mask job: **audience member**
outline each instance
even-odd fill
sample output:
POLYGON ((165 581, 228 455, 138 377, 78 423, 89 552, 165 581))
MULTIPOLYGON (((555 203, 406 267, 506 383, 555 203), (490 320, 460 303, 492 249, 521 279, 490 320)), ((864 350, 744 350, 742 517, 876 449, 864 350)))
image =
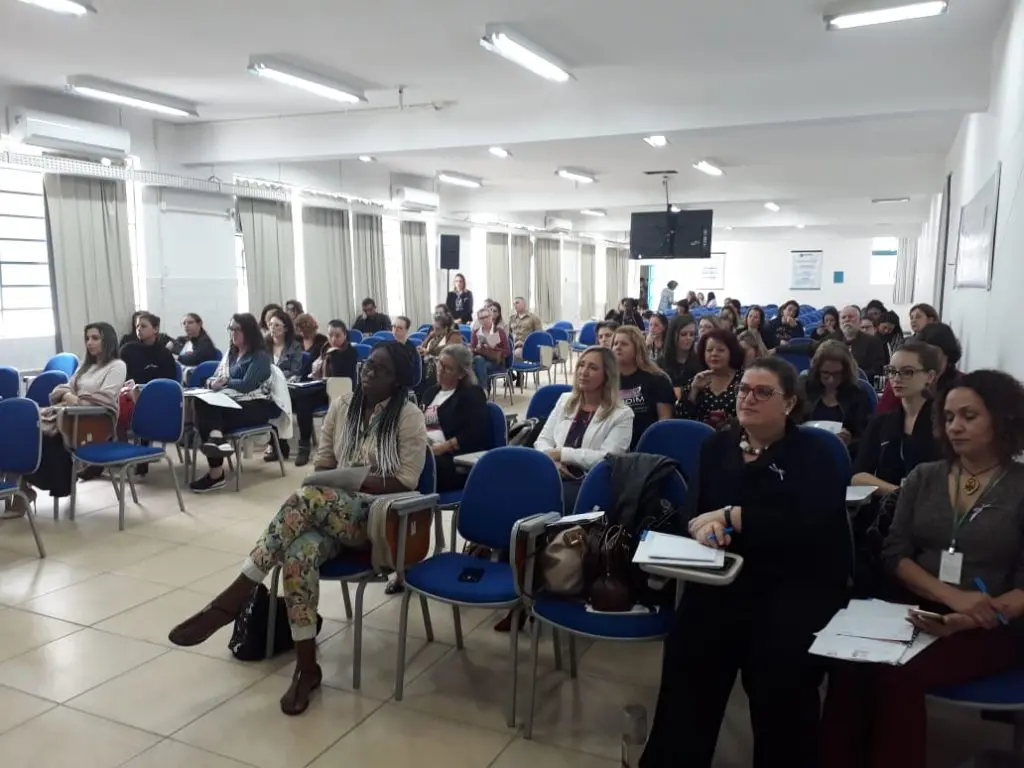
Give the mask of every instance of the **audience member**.
POLYGON ((962 356, 962 348, 951 327, 945 323, 937 322, 930 322, 915 335, 917 340, 935 347, 938 351, 939 373, 934 386, 935 391, 950 388, 961 375, 957 368, 962 356))
POLYGON ((177 369, 173 355, 168 349, 159 345, 161 319, 148 312, 140 312, 136 320, 136 340, 128 343, 121 348, 119 355, 126 369, 127 385, 142 385, 159 378, 177 380, 177 369))
POLYGON ((675 316, 669 323, 663 359, 660 364, 672 383, 677 401, 681 395, 682 388, 690 382, 700 369, 698 358, 695 348, 697 329, 694 318, 688 314, 675 316))
POLYGON ((909 314, 911 333, 916 334, 920 332, 927 324, 939 322, 939 318, 938 313, 934 307, 925 303, 919 303, 912 307, 909 314))
POLYGON ((472 322, 474 318, 473 295, 466 287, 466 281, 463 273, 457 273, 454 280, 453 289, 448 293, 445 304, 449 314, 458 322, 468 324, 472 322))
POLYGON ((863 311, 863 316, 868 318, 876 325, 876 329, 882 317, 888 310, 880 300, 874 299, 867 304, 863 311))
POLYGON ((698 334, 698 338, 702 337, 715 330, 720 330, 719 326, 712 317, 706 315, 701 317, 697 327, 698 334))
POLYGON ((851 305, 843 308, 840 314, 840 326, 844 339, 860 369, 864 371, 870 379, 882 375, 882 369, 888 364, 889 357, 882 341, 875 336, 863 332, 860 328, 860 311, 855 307, 851 305))
POLYGON ((473 332, 469 346, 474 356, 473 367, 475 375, 481 386, 487 389, 490 375, 507 371, 506 361, 510 353, 509 340, 504 329, 495 325, 491 309, 483 308, 477 314, 477 319, 480 325, 479 329, 473 332))
POLYGON ((395 340, 402 344, 407 344, 411 326, 411 320, 405 316, 400 315, 393 318, 391 331, 395 337, 395 340))
POLYGON ((745 328, 756 332, 760 335, 765 346, 769 351, 773 350, 779 346, 779 342, 771 325, 767 323, 764 311, 760 306, 754 305, 748 309, 745 319, 745 328))
POLYGON ((434 311, 435 316, 439 314, 447 316, 449 320, 454 323, 455 321, 451 314, 451 313, 446 304, 442 303, 435 306, 434 311))
POLYGON ((515 298, 513 304, 514 312, 509 322, 509 334, 514 345, 515 358, 521 361, 522 357, 521 351, 526 339, 531 333, 543 331, 543 327, 540 318, 528 310, 526 300, 521 296, 515 298))
POLYGON ((328 341, 328 337, 319 332, 319 327, 317 321, 311 314, 301 313, 294 320, 295 332, 303 352, 302 358, 303 362, 299 375, 300 379, 307 380, 311 378, 312 366, 320 357, 328 341))
POLYGON ((668 325, 668 320, 666 316, 660 312, 651 315, 648 324, 647 343, 652 359, 656 365, 663 367, 666 339, 666 333, 668 325))
POLYGON ((873 319, 865 316, 860 319, 859 326, 860 330, 865 334, 872 336, 877 336, 877 327, 873 319))
POLYGON ((281 305, 274 303, 270 303, 264 306, 259 317, 259 326, 263 333, 265 334, 269 332, 269 321, 275 312, 285 312, 281 305))
POLYGON ((719 312, 719 320, 723 327, 736 333, 742 326, 738 319, 738 315, 731 305, 726 304, 719 312))
POLYGON ((868 394, 860 385, 856 364, 846 345, 839 341, 827 340, 820 345, 813 356, 804 384, 806 396, 806 411, 808 421, 829 421, 841 424, 842 428, 838 436, 854 456, 872 415, 872 404, 868 394))
POLYGON ((145 313, 145 310, 137 310, 131 314, 130 327, 129 332, 121 336, 118 342, 118 349, 137 340, 137 323, 139 316, 145 313))
POLYGON ((375 300, 368 297, 363 300, 362 305, 362 313, 356 320, 352 327, 365 335, 371 335, 383 331, 390 331, 392 327, 391 319, 385 314, 378 312, 375 300))
POLYGON ((467 346, 467 342, 461 332, 458 328, 452 328, 448 330, 446 340, 443 346, 452 345, 458 345, 467 346))
POLYGON ((879 319, 877 324, 878 336, 884 343, 890 356, 895 352, 904 341, 904 334, 901 327, 898 314, 892 311, 886 311, 879 319))
POLYGON ((718 329, 701 336, 697 346, 697 357, 701 370, 682 390, 676 408, 677 417, 700 421, 716 429, 726 428, 736 416, 738 386, 743 376, 744 354, 735 336, 730 332, 718 329))
POLYGON ((737 335, 737 340, 744 354, 743 368, 747 370, 758 359, 768 356, 769 352, 764 343, 762 336, 757 331, 749 330, 744 330, 737 335))
POLYGON ((625 304, 626 299, 624 298, 619 301, 618 305, 607 312, 605 316, 605 320, 620 323, 625 304))
POLYGON ((717 309, 718 305, 716 297, 714 291, 708 293, 706 302, 705 307, 709 309, 717 309))
POLYGON ((770 326, 780 345, 787 345, 792 339, 805 338, 805 330, 802 322, 798 319, 799 305, 795 300, 789 300, 780 307, 778 315, 770 322, 770 326))
POLYGON ((219 359, 219 353, 212 339, 204 328, 202 319, 197 313, 189 313, 183 318, 182 325, 185 334, 180 337, 173 343, 172 352, 183 367, 195 367, 202 363, 219 359))
POLYGON ((697 296, 695 292, 691 290, 687 294, 686 298, 691 308, 700 307, 701 303, 697 296))
POLYGON ((821 342, 829 340, 833 340, 843 342, 844 338, 840 330, 839 312, 833 307, 826 307, 823 311, 821 324, 811 332, 810 337, 814 342, 821 342))
POLYGON ((674 293, 678 283, 674 280, 670 280, 662 291, 659 299, 658 310, 659 314, 665 315, 675 302, 674 293))
POLYGON ((899 495, 894 520, 883 550, 885 564, 903 592, 903 602, 940 614, 940 619, 910 613, 909 621, 919 630, 940 638, 903 666, 838 664, 830 676, 824 718, 826 768, 853 766, 925 768, 927 761, 927 731, 926 694, 945 686, 961 684, 1017 668, 1023 659, 1018 622, 1024 614, 1021 531, 1024 527, 1024 467, 1014 459, 1024 450, 1024 386, 1004 372, 982 370, 965 375, 936 400, 936 427, 946 460, 919 465, 908 477, 899 495))
POLYGON ((302 302, 296 299, 290 299, 285 302, 284 310, 294 323, 300 315, 304 314, 305 312, 302 302))
POLYGON ((820 660, 806 653, 816 633, 845 604, 851 557, 845 506, 845 482, 839 466, 814 435, 797 429, 792 418, 799 413, 797 373, 786 361, 770 357, 759 360, 745 372, 739 391, 737 427, 710 437, 702 444, 695 504, 698 515, 689 522, 690 536, 707 546, 722 547, 744 558, 744 567, 729 587, 686 584, 672 631, 665 643, 660 692, 653 727, 640 764, 643 768, 711 768, 725 709, 739 671, 748 698, 757 767, 816 768, 819 764, 819 687, 823 670, 820 660))
POLYGON ((606 320, 597 324, 596 329, 596 337, 598 345, 606 348, 611 349, 615 332, 620 325, 614 321, 606 320))
POLYGON ((425 361, 433 361, 440 353, 441 349, 446 345, 449 334, 453 329, 453 320, 448 314, 436 313, 434 317, 432 327, 418 350, 423 357, 425 361))
POLYGON ((643 330, 645 326, 642 316, 637 307, 635 300, 631 298, 625 298, 622 304, 622 311, 617 317, 609 318, 618 322, 620 326, 631 326, 643 330))
POLYGON ((642 333, 634 326, 620 326, 615 332, 612 347, 612 351, 618 364, 620 393, 621 398, 634 414, 630 451, 634 449, 640 437, 649 426, 657 421, 671 418, 675 400, 672 384, 667 375, 651 361, 642 333))
POLYGON ((700 306, 704 306, 705 304, 705 296, 703 292, 698 292, 697 295, 697 299, 700 306))
POLYGON ((286 500, 244 563, 242 573, 204 609, 173 629, 168 637, 176 646, 197 646, 240 616, 256 584, 262 583, 275 566, 284 565, 284 590, 288 617, 296 652, 296 666, 290 686, 280 702, 283 713, 296 716, 307 709, 312 693, 321 684, 322 673, 316 659, 317 616, 320 566, 344 549, 364 549, 368 546, 366 496, 415 490, 424 466, 427 438, 423 414, 408 398, 414 375, 411 356, 404 345, 388 342, 377 346, 361 368, 361 387, 352 395, 346 395, 332 403, 325 422, 314 464, 316 470, 366 465, 371 469, 358 493, 326 486, 304 485, 286 500))
POLYGON ((645 278, 641 276, 639 283, 638 305, 641 311, 645 311, 649 310, 649 291, 648 282, 645 278))
POLYGON ((268 322, 267 350, 271 355, 273 363, 281 370, 287 380, 292 381, 298 380, 302 371, 303 353, 303 347, 296 335, 295 330, 291 317, 284 310, 278 310, 273 312, 268 322))
POLYGON ((689 302, 685 299, 681 299, 674 304, 677 314, 689 314, 690 309, 689 306, 689 302))

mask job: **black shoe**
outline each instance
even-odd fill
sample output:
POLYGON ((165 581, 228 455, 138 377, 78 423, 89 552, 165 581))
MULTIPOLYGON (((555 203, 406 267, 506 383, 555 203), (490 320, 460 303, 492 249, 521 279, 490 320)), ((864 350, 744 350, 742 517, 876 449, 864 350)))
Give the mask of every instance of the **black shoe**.
POLYGON ((307 465, 311 457, 311 447, 308 445, 303 445, 300 443, 295 461, 295 467, 301 467, 307 465))
POLYGON ((134 472, 136 476, 143 477, 147 475, 149 470, 149 464, 139 464, 134 468, 134 472))
POLYGON ((100 478, 103 475, 104 469, 98 466, 89 466, 78 473, 78 481, 88 481, 100 478))
POLYGON ((215 479, 208 474, 190 483, 190 489, 195 493, 203 493, 224 488, 226 484, 225 476, 215 479))

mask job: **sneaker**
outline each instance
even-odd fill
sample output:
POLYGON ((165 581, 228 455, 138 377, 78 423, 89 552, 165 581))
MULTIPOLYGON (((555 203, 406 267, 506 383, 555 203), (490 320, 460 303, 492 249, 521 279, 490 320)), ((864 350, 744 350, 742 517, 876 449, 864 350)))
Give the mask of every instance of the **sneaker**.
POLYGON ((311 449, 309 445, 304 446, 300 444, 295 461, 295 467, 301 467, 307 465, 311 457, 311 449))
POLYGON ((214 479, 209 474, 205 474, 204 476, 190 483, 190 489, 195 493, 204 493, 225 487, 226 483, 225 476, 214 479))
POLYGON ((204 456, 216 458, 220 458, 233 456, 235 452, 233 446, 229 443, 223 440, 212 439, 202 443, 201 450, 204 456))

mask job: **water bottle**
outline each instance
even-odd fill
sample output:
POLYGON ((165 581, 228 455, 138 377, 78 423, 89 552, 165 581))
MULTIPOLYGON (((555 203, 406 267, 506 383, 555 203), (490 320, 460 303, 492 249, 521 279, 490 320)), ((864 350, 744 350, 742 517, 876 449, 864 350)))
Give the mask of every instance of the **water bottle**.
POLYGON ((629 705, 623 709, 623 726, 621 746, 621 764, 623 768, 638 768, 647 738, 647 713, 645 707, 638 705, 629 705))

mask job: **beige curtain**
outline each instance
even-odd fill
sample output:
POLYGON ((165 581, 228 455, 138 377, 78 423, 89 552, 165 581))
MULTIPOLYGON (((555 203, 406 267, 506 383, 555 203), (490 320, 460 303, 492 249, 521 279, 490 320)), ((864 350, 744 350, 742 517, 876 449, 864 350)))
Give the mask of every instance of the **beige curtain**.
POLYGON ((561 311, 561 265, 560 240, 537 237, 534 252, 535 258, 534 311, 540 318, 543 323, 548 324, 556 321, 561 311))
POLYGON ((342 319, 347 323, 357 313, 353 295, 353 273, 350 222, 350 211, 311 207, 303 207, 303 245, 305 265, 306 305, 309 312, 320 319, 321 327, 325 328, 328 319, 342 319))
POLYGON ((528 306, 532 308, 531 269, 533 257, 533 246, 530 235, 512 235, 511 240, 510 271, 510 292, 513 299, 520 296, 524 298, 528 306))
POLYGON ((511 284, 510 280, 509 235, 505 233, 498 233, 488 232, 486 240, 486 270, 487 296, 496 301, 501 305, 504 317, 509 317, 511 309, 511 284))
POLYGON ((268 303, 282 303, 296 294, 294 241, 292 211, 290 203, 238 198, 237 210, 243 238, 250 310, 255 314, 268 303))
POLYGON ((46 174, 44 178, 45 207, 50 241, 53 303, 56 319, 58 350, 84 356, 83 329, 88 322, 106 321, 112 324, 119 336, 127 329, 135 307, 128 227, 126 186, 124 182, 83 177, 46 174))
POLYGON ((354 220, 354 251, 356 298, 357 306, 360 306, 364 298, 374 298, 379 311, 386 312, 387 297, 383 237, 383 216, 372 214, 356 214, 354 220))
POLYGON ((908 304, 913 301, 918 253, 918 239, 900 238, 898 242, 896 276, 893 293, 893 302, 899 304, 908 304))
POLYGON ((606 284, 607 288, 605 312, 617 307, 620 299, 628 295, 628 277, 629 249, 608 247, 606 251, 607 268, 606 273, 606 284))
POLYGON ((433 311, 429 287, 432 273, 426 227, 426 223, 419 221, 401 221, 401 236, 403 279, 406 313, 412 322, 413 329, 423 324, 431 322, 433 311))
POLYGON ((593 318, 596 311, 595 257, 596 250, 594 244, 583 244, 581 248, 580 267, 580 299, 581 305, 580 316, 584 322, 593 318))

